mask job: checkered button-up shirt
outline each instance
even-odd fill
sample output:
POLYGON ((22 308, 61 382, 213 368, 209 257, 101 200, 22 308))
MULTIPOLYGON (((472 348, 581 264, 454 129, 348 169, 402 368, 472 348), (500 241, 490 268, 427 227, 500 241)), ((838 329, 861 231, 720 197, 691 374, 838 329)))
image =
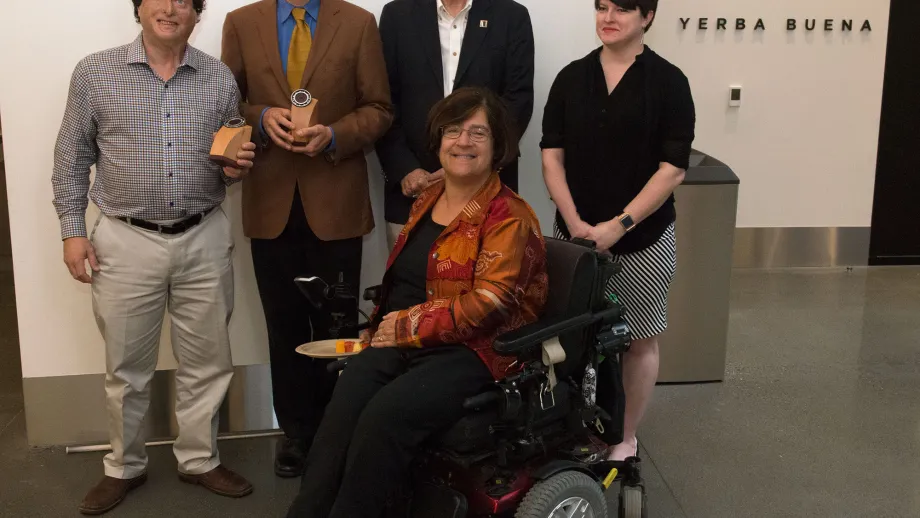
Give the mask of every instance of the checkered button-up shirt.
POLYGON ((227 119, 237 116, 240 94, 231 71, 217 59, 189 45, 174 76, 164 82, 148 64, 140 34, 133 43, 89 55, 77 65, 72 77, 66 109, 56 145, 53 176, 54 204, 61 222, 62 238, 86 236, 85 214, 89 198, 109 217, 125 216, 153 221, 177 220, 212 208, 225 200, 226 186, 234 182, 224 175, 220 166, 208 159, 214 134, 227 119), (95 180, 90 189, 90 168, 96 164, 95 180))

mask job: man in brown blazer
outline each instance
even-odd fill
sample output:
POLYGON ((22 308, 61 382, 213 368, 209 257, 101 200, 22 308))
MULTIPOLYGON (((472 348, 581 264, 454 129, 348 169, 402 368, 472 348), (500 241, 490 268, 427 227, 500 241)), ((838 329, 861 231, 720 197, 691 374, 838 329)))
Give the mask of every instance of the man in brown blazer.
POLYGON ((342 278, 357 296, 360 274, 362 239, 374 226, 369 197, 365 150, 387 131, 392 121, 392 108, 381 42, 374 15, 344 0, 262 0, 228 13, 223 29, 222 58, 236 77, 242 96, 241 113, 254 128, 255 139, 261 144, 251 171, 243 180, 242 213, 244 233, 250 238, 254 269, 268 328, 275 414, 285 435, 276 452, 275 473, 290 478, 302 474, 303 462, 337 378, 325 370, 326 363, 296 354, 297 345, 330 337, 331 315, 316 310, 298 290, 293 281, 297 276, 317 276, 332 284, 342 278), (297 89, 306 89, 314 98, 317 124, 298 132, 307 145, 295 145, 291 132, 291 95, 297 89))

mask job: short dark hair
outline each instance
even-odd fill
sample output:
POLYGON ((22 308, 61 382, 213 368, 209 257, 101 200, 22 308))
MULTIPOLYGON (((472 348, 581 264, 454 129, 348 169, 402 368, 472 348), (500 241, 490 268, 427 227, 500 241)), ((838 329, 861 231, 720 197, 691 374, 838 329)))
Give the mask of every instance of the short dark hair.
MULTIPOLYGON (((192 0, 193 7, 199 18, 205 7, 206 0, 192 0)), ((144 0, 132 0, 134 11, 135 20, 139 23, 140 21, 138 9, 144 0)))
POLYGON ((478 87, 461 87, 434 105, 429 113, 427 127, 431 150, 437 153, 441 142, 443 128, 450 125, 461 124, 472 116, 480 109, 484 110, 492 135, 493 156, 492 165, 495 170, 505 167, 517 158, 519 136, 512 118, 505 104, 489 89, 478 87))
MULTIPOLYGON (((649 12, 654 12, 655 14, 650 22, 645 28, 645 32, 648 32, 654 22, 655 15, 657 17, 658 0, 609 0, 614 4, 621 8, 628 10, 632 10, 639 9, 643 18, 648 16, 649 12)), ((596 10, 600 9, 600 0, 594 0, 596 10)))

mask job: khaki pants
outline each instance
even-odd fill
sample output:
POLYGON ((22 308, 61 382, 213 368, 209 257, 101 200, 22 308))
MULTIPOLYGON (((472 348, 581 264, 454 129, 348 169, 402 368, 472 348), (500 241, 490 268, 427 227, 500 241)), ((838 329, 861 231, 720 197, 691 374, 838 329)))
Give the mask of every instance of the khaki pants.
POLYGON ((180 432, 173 448, 180 473, 196 474, 207 472, 219 465, 217 446, 218 411, 233 375, 228 329, 233 303, 232 237, 229 220, 219 207, 207 215, 202 222, 182 234, 166 235, 141 229, 101 215, 91 235, 101 270, 93 274, 92 292, 94 313, 106 347, 106 392, 110 439, 113 451, 104 458, 105 475, 117 478, 134 478, 145 472, 147 463, 143 425, 149 404, 150 382, 155 371, 164 312, 168 310, 171 320, 171 340, 178 367, 176 374, 176 416, 180 432))

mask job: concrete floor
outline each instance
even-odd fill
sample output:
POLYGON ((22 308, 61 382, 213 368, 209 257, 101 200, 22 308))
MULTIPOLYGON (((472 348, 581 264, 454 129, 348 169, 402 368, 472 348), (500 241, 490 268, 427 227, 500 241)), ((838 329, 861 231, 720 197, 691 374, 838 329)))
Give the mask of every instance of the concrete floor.
MULTIPOLYGON (((791 517, 795 516, 920 517, 920 291, 920 267, 843 270, 736 271, 733 278, 728 365, 724 384, 660 386, 641 434, 651 517, 791 517)), ((60 449, 34 450, 26 445, 11 276, 0 272, 0 516, 33 517, 77 516, 76 507, 86 490, 101 476, 101 454, 66 454, 60 449)), ((256 492, 241 500, 228 500, 178 482, 174 462, 169 447, 151 448, 150 481, 108 516, 281 517, 297 490, 297 481, 276 479, 271 473, 273 439, 222 441, 221 450, 224 462, 251 479, 256 492)))

